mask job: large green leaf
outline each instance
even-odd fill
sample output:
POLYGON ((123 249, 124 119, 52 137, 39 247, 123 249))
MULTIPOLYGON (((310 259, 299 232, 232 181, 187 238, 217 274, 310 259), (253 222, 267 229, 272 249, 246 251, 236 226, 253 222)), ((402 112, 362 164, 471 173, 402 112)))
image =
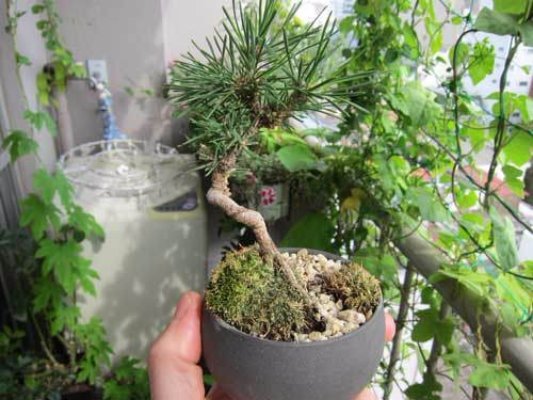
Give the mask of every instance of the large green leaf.
POLYGON ((528 0, 493 0, 493 6, 495 11, 499 12, 519 15, 525 13, 527 8, 528 0))
POLYGON ((530 47, 533 46, 533 21, 528 21, 519 25, 518 29, 521 37, 524 44, 525 45, 530 47))
POLYGON ((518 27, 517 18, 509 14, 503 13, 484 7, 479 14, 475 22, 474 28, 480 31, 501 35, 515 35, 518 31, 518 27))
POLYGON ((524 182, 522 178, 523 173, 521 169, 517 168, 512 165, 507 164, 502 167, 502 170, 505 176, 505 183, 515 194, 521 198, 524 196, 524 182))
POLYGON ((441 108, 434 102, 435 95, 426 89, 418 82, 410 82, 403 88, 402 93, 404 103, 402 112, 405 112, 414 126, 421 126, 426 124, 434 119, 438 114, 441 108))
POLYGON ((316 166, 317 158, 315 154, 307 146, 298 144, 282 147, 277 153, 278 158, 286 169, 291 172, 295 172, 301 170, 312 169, 316 166))
POLYGON ((294 224, 279 245, 285 247, 300 247, 327 251, 332 252, 334 251, 331 241, 334 231, 334 227, 330 219, 322 213, 314 212, 305 216, 294 224))
POLYGON ((468 69, 468 72, 472 80, 475 85, 480 82, 493 71, 495 60, 495 56, 494 47, 487 41, 482 41, 475 43, 473 51, 473 59, 468 69))
POLYGON ((19 130, 14 130, 8 134, 3 141, 2 148, 8 150, 11 158, 11 162, 15 162, 19 158, 25 155, 36 152, 38 148, 37 142, 30 137, 24 132, 19 130))
POLYGON ((489 212, 493 225, 493 233, 494 243, 500 264, 505 270, 509 270, 517 266, 519 262, 515 234, 515 230, 513 225, 509 218, 502 217, 495 208, 491 208, 489 212))
POLYGON ((501 365, 493 364, 479 360, 473 371, 469 377, 468 382, 472 385, 478 387, 483 387, 502 390, 509 387, 512 376, 510 369, 507 365, 501 365))
POLYGON ((60 213, 59 209, 49 202, 45 202, 42 198, 35 194, 31 194, 21 202, 21 215, 20 222, 21 226, 30 228, 33 237, 37 240, 41 239, 49 225, 49 224, 55 228, 58 229, 60 225, 60 213))
POLYGON ((448 213, 434 193, 429 189, 421 187, 412 187, 408 189, 407 196, 408 200, 419 209, 421 217, 425 220, 435 222, 443 222, 448 220, 448 213))
POLYGON ((412 339, 416 341, 423 342, 430 340, 435 337, 439 340, 441 344, 445 345, 450 342, 455 326, 451 318, 447 318, 441 319, 437 310, 433 308, 428 309, 415 312, 419 320, 415 325, 412 332, 412 339))
POLYGON ((527 132, 521 131, 517 131, 507 145, 503 148, 503 152, 505 155, 507 161, 512 163, 520 167, 527 163, 531 159, 533 152, 533 137, 527 132))

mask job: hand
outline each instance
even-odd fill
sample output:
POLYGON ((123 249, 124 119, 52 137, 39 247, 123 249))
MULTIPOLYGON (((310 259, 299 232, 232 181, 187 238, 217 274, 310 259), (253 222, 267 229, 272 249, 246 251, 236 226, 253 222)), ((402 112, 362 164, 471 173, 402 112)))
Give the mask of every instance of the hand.
MULTIPOLYGON (((152 400, 204 400, 205 395, 202 370, 197 364, 201 355, 201 340, 200 327, 202 300, 200 294, 193 292, 188 292, 182 296, 177 305, 174 316, 165 330, 151 346, 148 363, 152 400)), ((395 325, 391 316, 386 313, 386 327, 385 340, 391 340, 395 332, 395 325)), ((232 400, 215 386, 206 397, 210 400, 232 400)), ((375 396, 369 389, 365 389, 353 400, 376 400, 375 396)))

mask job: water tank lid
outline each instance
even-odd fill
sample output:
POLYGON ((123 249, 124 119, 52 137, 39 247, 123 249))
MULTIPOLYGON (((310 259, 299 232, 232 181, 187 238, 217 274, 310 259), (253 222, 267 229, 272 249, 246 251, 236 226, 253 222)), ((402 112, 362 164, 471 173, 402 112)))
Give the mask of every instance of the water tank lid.
POLYGON ((105 192, 108 196, 138 196, 159 190, 194 168, 194 158, 190 155, 179 154, 174 148, 162 144, 136 140, 115 140, 111 141, 100 141, 84 144, 74 148, 62 155, 59 161, 59 167, 72 183, 81 187, 105 192))

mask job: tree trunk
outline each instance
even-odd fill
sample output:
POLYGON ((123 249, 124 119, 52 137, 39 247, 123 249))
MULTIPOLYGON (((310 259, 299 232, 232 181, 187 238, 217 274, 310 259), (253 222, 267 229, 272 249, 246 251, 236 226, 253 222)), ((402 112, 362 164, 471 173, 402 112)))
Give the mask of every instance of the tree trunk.
POLYGON ((206 196, 209 203, 222 209, 226 215, 238 222, 243 224, 252 229, 260 249, 261 254, 266 262, 273 262, 275 266, 281 270, 294 288, 301 292, 308 301, 308 291, 299 281, 292 270, 289 268, 282 258, 280 253, 268 232, 264 219, 260 213, 256 211, 242 206, 235 202, 231 197, 231 193, 229 189, 228 179, 236 163, 236 154, 233 153, 221 161, 213 173, 211 180, 211 187, 208 191, 206 196))

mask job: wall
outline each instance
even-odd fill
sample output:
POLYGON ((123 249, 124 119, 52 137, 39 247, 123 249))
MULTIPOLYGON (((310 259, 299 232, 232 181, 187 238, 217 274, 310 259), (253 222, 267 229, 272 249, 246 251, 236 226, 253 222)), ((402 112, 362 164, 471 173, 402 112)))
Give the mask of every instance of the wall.
POLYGON ((164 45, 165 61, 165 65, 169 65, 174 60, 189 51, 194 52, 194 47, 191 42, 193 40, 201 47, 205 42, 205 38, 211 36, 214 28, 218 26, 223 16, 222 6, 232 3, 228 0, 200 0, 190 1, 160 0, 162 13, 164 45))
MULTIPOLYGON (((187 128, 186 121, 178 121, 171 117, 172 110, 161 96, 161 90, 166 79, 165 74, 167 65, 181 54, 191 49, 191 38, 201 42, 206 35, 210 34, 222 15, 220 5, 224 0, 177 1, 173 0, 149 1, 145 0, 57 0, 58 10, 62 18, 61 31, 67 47, 71 49, 78 60, 103 59, 107 61, 109 84, 114 100, 114 109, 120 129, 131 137, 145 140, 160 141, 167 144, 175 144, 183 138, 187 128), (137 89, 151 89, 158 96, 134 95, 128 94, 126 87, 137 89)), ((74 129, 75 144, 99 140, 102 134, 102 124, 97 111, 97 97, 84 80, 70 83, 67 96, 74 129)))

